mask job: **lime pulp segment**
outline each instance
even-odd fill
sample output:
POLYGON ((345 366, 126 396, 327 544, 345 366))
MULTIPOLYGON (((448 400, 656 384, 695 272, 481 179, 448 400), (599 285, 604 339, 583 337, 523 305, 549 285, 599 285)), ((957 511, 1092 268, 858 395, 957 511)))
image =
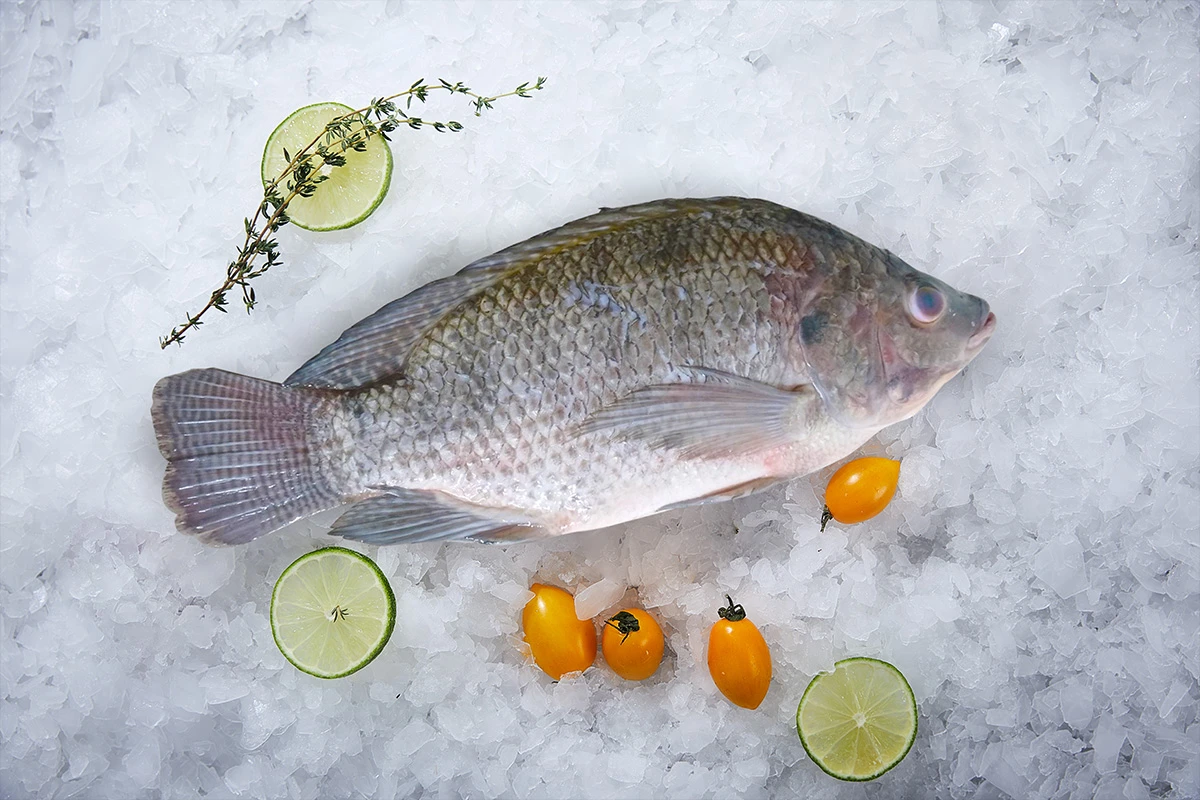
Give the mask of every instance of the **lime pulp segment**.
MULTIPOLYGON (((288 202, 287 215, 293 223, 308 230, 323 231, 343 229, 359 223, 372 213, 387 194, 393 166, 391 151, 384 139, 377 135, 367 140, 365 152, 348 148, 344 153, 346 164, 338 167, 317 166, 317 174, 327 177, 310 197, 297 195, 288 202)), ((303 107, 289 115, 271 134, 264 149, 260 174, 265 187, 277 179, 296 155, 321 135, 329 121, 355 110, 339 103, 325 102, 303 107)), ((289 177, 278 186, 279 195, 287 198, 289 177)), ((313 154, 313 165, 320 165, 320 156, 313 154)), ((340 145, 333 145, 334 152, 342 153, 340 145)))
POLYGON ((328 547, 302 556, 285 569, 275 585, 271 603, 271 626, 276 643, 285 657, 300 670, 320 678, 344 677, 364 667, 376 657, 390 638, 395 622, 395 599, 387 579, 370 558, 342 547, 328 547))
POLYGON ((837 662, 832 672, 818 674, 811 681, 800 701, 797 713, 797 729, 804 749, 818 766, 833 777, 849 781, 865 781, 875 779, 895 766, 907 755, 915 740, 918 722, 915 698, 904 676, 892 664, 871 658, 853 658, 837 662))

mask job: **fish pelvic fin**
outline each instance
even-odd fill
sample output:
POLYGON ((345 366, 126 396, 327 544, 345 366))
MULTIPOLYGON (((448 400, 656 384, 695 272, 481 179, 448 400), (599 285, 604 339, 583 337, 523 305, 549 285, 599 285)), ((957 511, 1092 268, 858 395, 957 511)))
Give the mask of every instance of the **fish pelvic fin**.
POLYGON ((213 544, 243 544, 313 513, 336 505, 342 500, 319 469, 310 432, 312 423, 329 391, 290 387, 217 369, 198 369, 160 379, 153 392, 152 418, 160 450, 168 463, 163 485, 164 501, 176 514, 177 529, 213 544))
POLYGON ((358 502, 337 519, 330 532, 349 539, 375 545, 461 539, 492 543, 510 543, 549 536, 551 531, 519 510, 489 507, 470 503, 441 492, 390 487, 376 487, 380 494, 358 502))

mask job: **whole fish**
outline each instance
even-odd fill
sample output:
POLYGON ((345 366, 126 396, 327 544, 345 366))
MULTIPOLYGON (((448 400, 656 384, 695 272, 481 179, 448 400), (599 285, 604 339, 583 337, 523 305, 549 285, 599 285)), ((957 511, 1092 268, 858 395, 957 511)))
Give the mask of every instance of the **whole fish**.
POLYGON ((152 416, 160 449, 168 461, 163 492, 180 530, 218 543, 243 543, 321 510, 348 504, 331 533, 375 544, 450 539, 509 542, 600 528, 677 507, 735 497, 822 468, 851 453, 883 427, 912 416, 979 352, 994 330, 995 318, 985 301, 957 290, 829 223, 770 202, 739 198, 666 200, 599 212, 503 250, 392 302, 350 328, 280 384, 208 368, 166 377, 154 389, 152 416))

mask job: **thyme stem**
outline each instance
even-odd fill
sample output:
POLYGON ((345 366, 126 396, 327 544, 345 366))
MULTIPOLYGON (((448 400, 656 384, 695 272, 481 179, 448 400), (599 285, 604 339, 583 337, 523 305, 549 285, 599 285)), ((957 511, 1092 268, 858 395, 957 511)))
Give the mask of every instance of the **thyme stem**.
POLYGON ((346 150, 365 151, 367 141, 374 135, 389 140, 388 134, 403 124, 416 130, 429 125, 438 132, 459 132, 464 127, 456 121, 427 121, 408 113, 414 100, 424 104, 431 91, 445 91, 452 95, 461 94, 471 98, 475 115, 479 116, 497 100, 514 96, 527 98, 545 86, 546 78, 540 77, 531 86, 527 81, 511 91, 491 96, 479 95, 460 82, 452 84, 444 80, 427 84, 422 78, 403 91, 374 100, 367 106, 335 118, 305 147, 293 156, 281 174, 264 188, 263 197, 253 216, 244 219, 245 237, 236 259, 228 265, 225 280, 195 315, 187 314, 187 320, 159 339, 161 349, 183 342, 186 333, 203 324, 201 317, 214 308, 225 314, 228 292, 238 286, 248 314, 256 304, 256 296, 249 282, 281 262, 273 234, 289 220, 285 209, 296 196, 310 197, 328 177, 320 171, 326 166, 334 168, 346 165, 346 150), (266 254, 266 262, 256 268, 257 256, 266 254), (287 196, 280 195, 280 186, 286 186, 287 196), (405 99, 403 110, 395 101, 405 99))

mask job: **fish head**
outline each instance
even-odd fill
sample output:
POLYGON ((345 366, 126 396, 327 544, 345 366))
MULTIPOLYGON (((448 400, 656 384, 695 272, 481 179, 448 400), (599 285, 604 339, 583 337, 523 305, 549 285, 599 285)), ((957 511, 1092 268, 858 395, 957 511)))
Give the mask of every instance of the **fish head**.
POLYGON ((994 332, 997 320, 983 299, 960 291, 913 268, 891 253, 885 253, 877 269, 852 271, 827 283, 811 302, 800 320, 799 336, 811 380, 831 416, 850 428, 879 428, 909 418, 919 411, 939 389, 975 357, 994 332))

